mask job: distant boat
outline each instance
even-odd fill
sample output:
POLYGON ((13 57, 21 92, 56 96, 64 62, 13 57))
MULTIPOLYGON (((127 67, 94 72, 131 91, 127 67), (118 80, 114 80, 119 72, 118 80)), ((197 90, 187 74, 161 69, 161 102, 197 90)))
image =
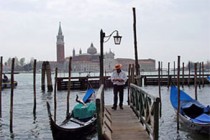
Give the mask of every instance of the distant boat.
MULTIPOLYGON (((188 129, 197 131, 197 132, 210 134, 210 106, 205 106, 196 100, 195 100, 188 95, 188 94, 181 90, 180 91, 180 110, 179 117, 182 124, 188 128, 188 129)), ((172 105, 176 112, 177 112, 178 108, 178 90, 176 86, 171 86, 170 95, 170 100, 172 105)))
MULTIPOLYGON (((49 104, 47 101, 47 107, 49 119, 53 137, 54 140, 70 140, 70 139, 74 140, 78 140, 83 139, 88 136, 96 133, 96 109, 95 102, 93 101, 89 102, 88 102, 84 105, 81 103, 76 104, 72 112, 60 125, 56 124, 52 117, 49 104)), ((83 98, 83 102, 84 102, 88 101, 91 95, 93 94, 94 90, 92 89, 88 89, 85 96, 83 98)))
MULTIPOLYGON (((7 82, 2 81, 2 88, 11 88, 11 81, 7 81, 7 82)), ((14 81, 13 83, 15 88, 16 87, 18 83, 16 82, 18 81, 14 81)))
MULTIPOLYGON (((1 73, 3 74, 2 77, 2 88, 11 88, 12 87, 11 83, 12 84, 10 79, 7 77, 5 73, 1 73)), ((17 81, 13 81, 13 86, 16 87, 17 85, 17 81)))

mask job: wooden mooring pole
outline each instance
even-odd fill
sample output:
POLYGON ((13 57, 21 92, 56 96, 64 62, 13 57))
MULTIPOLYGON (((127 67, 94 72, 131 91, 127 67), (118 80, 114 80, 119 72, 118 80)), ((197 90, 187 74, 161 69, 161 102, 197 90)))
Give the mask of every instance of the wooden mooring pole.
POLYGON ((202 84, 204 88, 204 62, 202 62, 202 84))
POLYGON ((34 121, 36 117, 36 59, 34 60, 33 69, 33 84, 34 98, 34 105, 33 109, 34 121))
POLYGON ((14 68, 15 60, 16 59, 12 58, 12 62, 11 73, 11 89, 10 104, 10 133, 13 133, 13 98, 14 84, 14 68))
POLYGON ((140 76, 140 67, 138 61, 138 55, 137 44, 137 40, 136 25, 136 11, 134 7, 132 8, 133 12, 133 26, 134 40, 134 45, 135 59, 135 63, 136 73, 136 77, 139 77, 136 79, 137 85, 141 86, 141 82, 139 78, 140 76))
POLYGON ((129 86, 130 88, 131 78, 131 64, 129 64, 128 73, 128 105, 130 105, 130 89, 129 86))
POLYGON ((47 81, 47 86, 48 92, 52 92, 53 90, 52 81, 51 74, 51 70, 49 61, 47 61, 46 63, 46 67, 47 81))
POLYGON ((190 86, 190 67, 191 69, 190 65, 191 63, 189 61, 188 66, 188 86, 190 86))
POLYGON ((160 118, 162 116, 162 113, 161 112, 162 112, 161 110, 162 110, 162 103, 161 103, 161 78, 162 78, 161 69, 162 69, 162 64, 160 64, 160 61, 158 62, 158 86, 159 86, 159 98, 160 98, 160 118), (160 65, 161 65, 161 66, 160 65), (160 74, 161 74, 161 75, 160 74))
POLYGON ((175 69, 176 65, 175 67, 175 60, 174 62, 174 79, 175 77, 176 72, 175 74, 176 71, 176 67, 175 69))
POLYGON ((66 117, 68 117, 69 113, 69 109, 70 111, 69 106, 70 93, 71 83, 71 65, 72 57, 70 57, 69 60, 69 69, 68 74, 69 72, 68 81, 68 87, 67 100, 67 106, 66 117))
POLYGON ((168 81, 167 88, 169 88, 170 84, 171 77, 170 76, 170 62, 168 62, 168 81))
POLYGON ((199 63, 199 90, 201 87, 201 63, 199 63))
POLYGON ((185 82, 184 75, 184 61, 182 64, 182 88, 184 88, 184 83, 185 85, 184 80, 185 82))
POLYGON ((1 55, 0 62, 0 119, 2 116, 2 75, 3 71, 2 73, 3 69, 3 58, 1 55))
POLYGON ((54 120, 56 123, 56 118, 57 104, 56 100, 57 98, 56 92, 57 90, 57 73, 58 69, 56 66, 55 71, 55 77, 54 90, 54 120))
POLYGON ((48 92, 52 92, 53 90, 52 81, 51 76, 51 72, 50 63, 48 61, 44 61, 42 64, 42 71, 41 80, 41 84, 42 88, 41 86, 42 91, 45 91, 45 73, 47 77, 47 86, 48 92))
POLYGON ((197 63, 194 63, 194 80, 195 94, 195 100, 197 100, 197 63))
POLYGON ((41 78, 41 87, 42 91, 45 91, 45 74, 46 70, 45 72, 46 68, 46 64, 44 63, 46 63, 45 60, 42 64, 41 78))
POLYGON ((178 62, 177 67, 178 65, 177 72, 177 80, 178 94, 178 103, 177 116, 177 133, 179 133, 179 119, 180 105, 180 56, 178 56, 178 62))

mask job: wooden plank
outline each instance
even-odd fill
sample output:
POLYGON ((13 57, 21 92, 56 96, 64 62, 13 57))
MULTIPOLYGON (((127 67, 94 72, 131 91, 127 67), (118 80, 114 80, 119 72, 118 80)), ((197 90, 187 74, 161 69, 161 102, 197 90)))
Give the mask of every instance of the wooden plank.
POLYGON ((124 106, 124 109, 122 110, 118 108, 117 110, 113 110, 112 111, 111 106, 106 106, 110 113, 111 113, 112 123, 111 127, 113 132, 112 133, 112 140, 149 140, 150 138, 148 134, 144 128, 141 124, 136 116, 132 110, 129 106, 124 106))

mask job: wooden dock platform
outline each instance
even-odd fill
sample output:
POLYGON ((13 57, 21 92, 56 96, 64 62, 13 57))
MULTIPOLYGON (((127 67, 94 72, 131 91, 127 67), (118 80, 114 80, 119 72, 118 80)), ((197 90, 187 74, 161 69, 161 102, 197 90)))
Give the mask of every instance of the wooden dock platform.
POLYGON ((150 138, 148 134, 144 128, 139 121, 135 114, 132 110, 128 105, 124 106, 124 109, 122 110, 118 108, 117 110, 112 110, 110 105, 104 107, 110 112, 111 116, 112 123, 111 124, 112 133, 111 134, 112 140, 149 140, 150 138))

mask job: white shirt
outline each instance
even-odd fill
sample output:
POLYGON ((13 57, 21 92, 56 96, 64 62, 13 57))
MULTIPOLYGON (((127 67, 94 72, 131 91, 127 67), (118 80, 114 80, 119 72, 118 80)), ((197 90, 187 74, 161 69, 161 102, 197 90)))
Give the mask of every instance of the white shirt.
POLYGON ((111 77, 111 81, 112 81, 114 85, 125 85, 126 82, 128 78, 125 72, 121 70, 120 74, 119 72, 118 74, 116 69, 112 74, 111 77))

